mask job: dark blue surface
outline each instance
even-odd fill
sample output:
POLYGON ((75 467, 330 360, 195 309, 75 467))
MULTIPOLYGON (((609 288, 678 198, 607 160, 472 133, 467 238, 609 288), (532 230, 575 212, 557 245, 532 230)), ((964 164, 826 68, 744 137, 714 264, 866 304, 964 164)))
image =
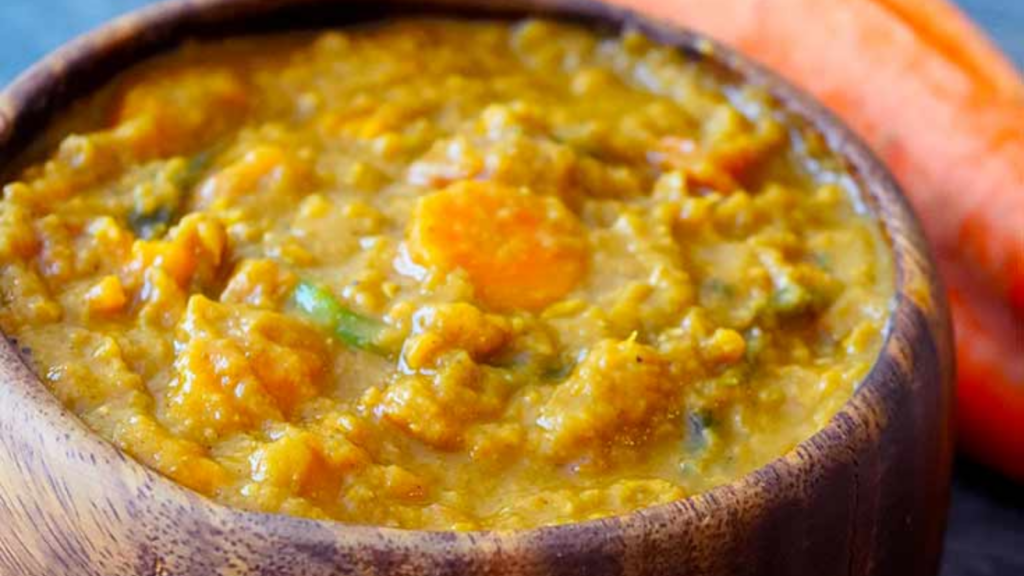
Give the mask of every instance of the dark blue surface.
POLYGON ((993 38, 999 45, 1015 62, 1019 70, 1024 68, 1024 0, 957 0, 958 4, 974 18, 993 38))
MULTIPOLYGON (((1015 486, 969 463, 959 462, 954 483, 954 494, 942 576, 1024 576, 1024 486, 1015 486)), ((88 30, 114 15, 148 3, 151 0, 0 0, 0 85, 5 84, 32 62, 73 36, 88 30)), ((1024 0, 957 0, 984 27, 1012 58, 1019 68, 1024 68, 1024 0)))
MULTIPOLYGON (((100 24, 112 16, 149 3, 154 0, 0 0, 0 85, 7 84, 15 75, 41 56, 70 38, 100 24)), ((987 29, 1014 60, 1019 68, 1024 68, 1024 0, 958 0, 960 4, 987 29)))

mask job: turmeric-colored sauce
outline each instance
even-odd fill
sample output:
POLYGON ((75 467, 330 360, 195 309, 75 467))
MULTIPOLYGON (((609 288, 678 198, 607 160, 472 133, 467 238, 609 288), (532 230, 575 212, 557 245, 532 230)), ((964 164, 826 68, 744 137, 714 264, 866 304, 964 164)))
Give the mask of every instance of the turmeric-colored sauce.
POLYGON ((893 269, 879 226, 859 205, 857 186, 819 136, 794 121, 757 87, 730 84, 704 65, 628 31, 617 38, 550 21, 478 22, 410 19, 329 32, 190 45, 134 68, 70 111, 52 132, 50 152, 4 187, 0 213, 0 324, 57 397, 99 435, 174 481, 230 506, 353 523, 440 530, 511 529, 586 520, 679 499, 727 483, 786 453, 827 423, 867 373, 879 351, 892 300, 893 269))

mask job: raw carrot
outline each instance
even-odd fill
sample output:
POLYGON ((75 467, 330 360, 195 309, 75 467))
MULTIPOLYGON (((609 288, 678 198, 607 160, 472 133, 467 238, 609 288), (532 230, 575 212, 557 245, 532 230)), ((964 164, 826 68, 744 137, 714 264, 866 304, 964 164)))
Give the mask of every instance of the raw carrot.
POLYGON ((985 463, 998 468, 1020 481, 1024 481, 1024 404, 1024 327, 1014 322, 1004 303, 983 299, 972 293, 960 273, 946 273, 951 305, 958 340, 957 355, 958 384, 957 397, 958 426, 957 433, 959 443, 976 458, 985 463))

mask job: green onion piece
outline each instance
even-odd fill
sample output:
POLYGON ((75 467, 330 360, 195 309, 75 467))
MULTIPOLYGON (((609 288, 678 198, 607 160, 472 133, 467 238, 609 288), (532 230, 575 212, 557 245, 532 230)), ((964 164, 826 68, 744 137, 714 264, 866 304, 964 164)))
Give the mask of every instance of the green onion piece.
POLYGON ((162 236, 178 220, 182 203, 192 187, 197 184, 210 160, 209 153, 199 153, 191 158, 175 157, 169 160, 153 164, 155 172, 145 181, 139 183, 133 191, 135 206, 128 216, 128 224, 137 236, 144 239, 150 239, 162 236))
POLYGON ((154 210, 149 212, 132 211, 128 217, 128 223, 133 232, 140 238, 149 240, 163 235, 174 221, 177 210, 177 206, 161 206, 154 210))
POLYGON ((377 341, 384 327, 382 323, 354 312, 341 305, 329 291, 307 281, 300 281, 292 293, 292 300, 296 308, 311 317, 313 321, 327 329, 347 344, 356 348, 378 352, 383 352, 377 341))

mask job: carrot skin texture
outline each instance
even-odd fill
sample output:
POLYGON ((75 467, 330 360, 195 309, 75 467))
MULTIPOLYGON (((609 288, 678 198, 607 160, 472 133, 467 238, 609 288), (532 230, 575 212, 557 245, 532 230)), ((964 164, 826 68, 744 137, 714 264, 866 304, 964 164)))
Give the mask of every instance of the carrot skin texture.
POLYGON ((1010 314, 1003 303, 982 301, 964 290, 954 277, 950 283, 950 301, 958 344, 957 351, 958 385, 956 390, 958 443, 974 458, 1001 471, 1020 482, 1024 482, 1024 328, 1010 321, 1010 314))

